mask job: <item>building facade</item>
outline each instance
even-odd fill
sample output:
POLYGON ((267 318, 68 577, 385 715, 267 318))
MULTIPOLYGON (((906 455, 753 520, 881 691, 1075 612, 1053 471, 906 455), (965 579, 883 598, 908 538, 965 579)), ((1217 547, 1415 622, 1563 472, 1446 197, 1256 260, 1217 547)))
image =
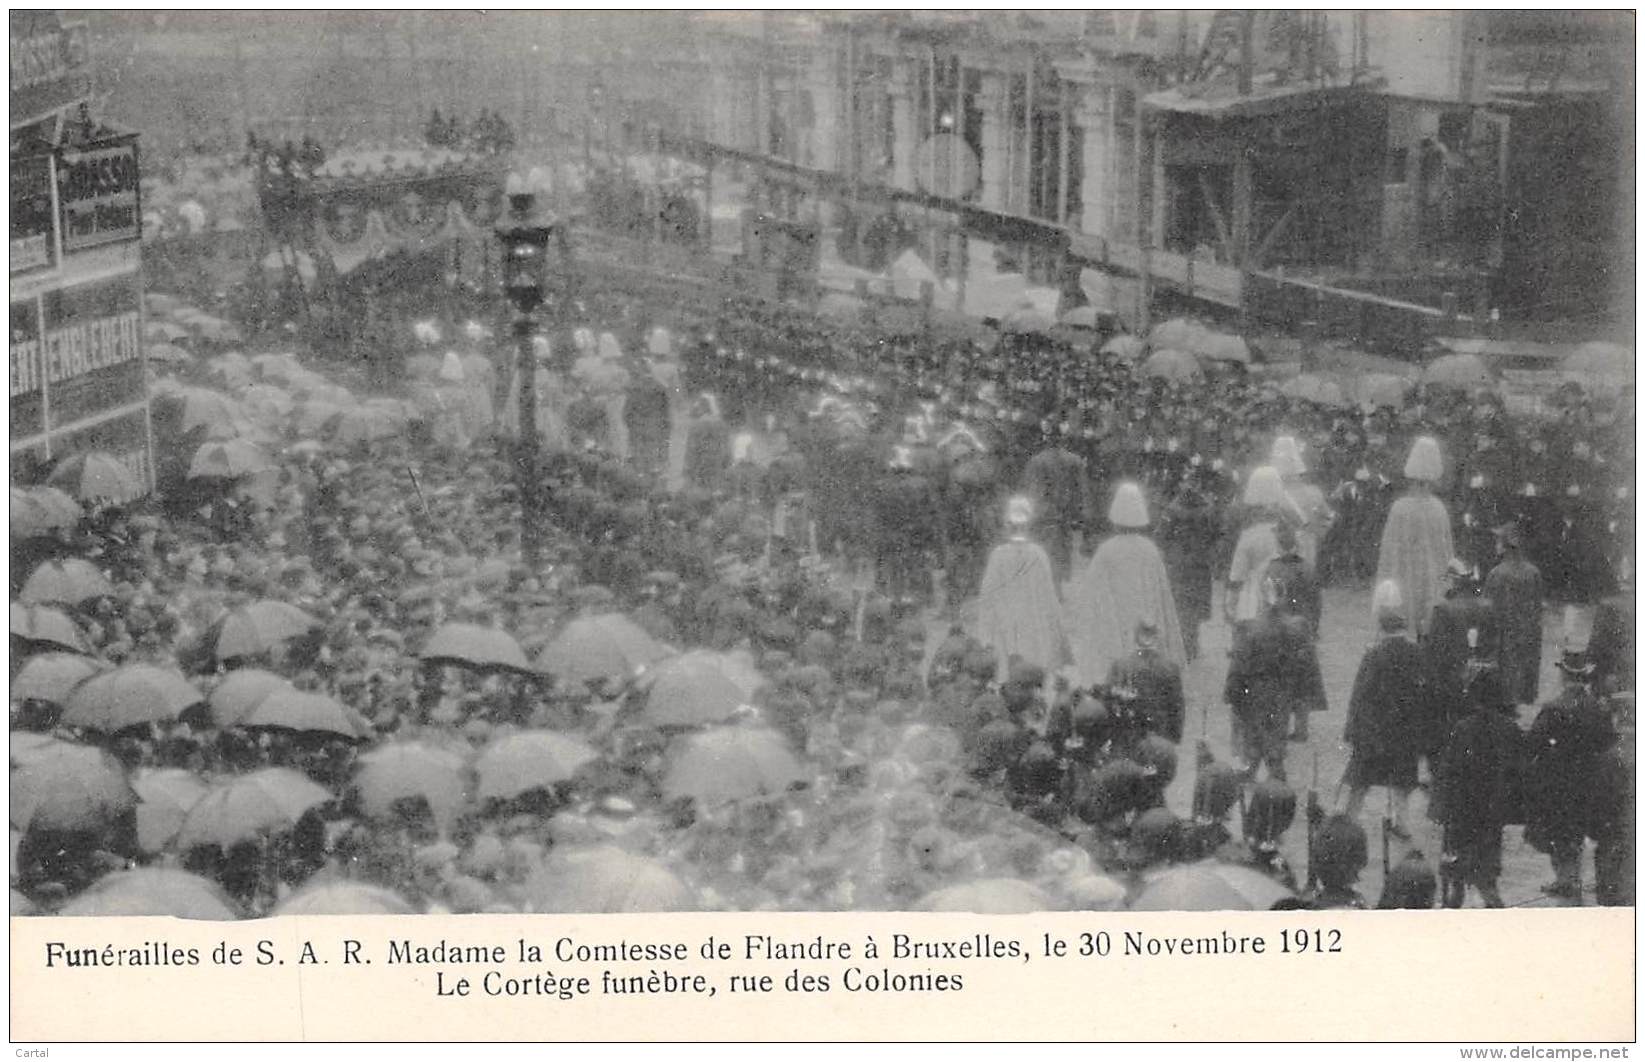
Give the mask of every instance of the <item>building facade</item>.
POLYGON ((53 12, 13 12, 10 17, 11 41, 10 449, 15 477, 21 465, 45 466, 81 452, 101 451, 123 462, 143 486, 152 487, 152 436, 142 337, 141 208, 137 136, 103 125, 88 113, 92 76, 92 56, 85 22, 53 12))
POLYGON ((719 16, 698 29, 704 74, 696 100, 706 96, 708 137, 722 145, 871 184, 925 193, 1065 230, 1076 255, 1199 301, 1248 311, 1277 289, 1303 282, 1467 319, 1547 322, 1614 317, 1632 302, 1632 15, 1602 12, 1333 12, 1182 11, 719 16))

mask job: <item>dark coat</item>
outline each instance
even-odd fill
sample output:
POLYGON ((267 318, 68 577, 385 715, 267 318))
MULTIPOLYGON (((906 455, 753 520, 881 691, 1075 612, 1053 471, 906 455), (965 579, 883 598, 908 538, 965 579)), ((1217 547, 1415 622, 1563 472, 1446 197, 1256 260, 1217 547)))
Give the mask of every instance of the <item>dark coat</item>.
POLYGON ((1370 648, 1361 660, 1351 695, 1344 738, 1353 748, 1346 776, 1351 786, 1387 786, 1409 790, 1417 784, 1417 759, 1425 749, 1421 724, 1424 711, 1424 688, 1422 659, 1417 644, 1404 637, 1387 637, 1370 648))
POLYGON ((1598 685, 1608 685, 1613 689, 1631 690, 1634 686, 1634 599, 1630 594, 1613 595, 1601 601, 1596 611, 1589 643, 1589 656, 1595 667, 1594 682, 1598 685))
POLYGON ((1164 512, 1159 534, 1159 543, 1165 558, 1180 617, 1189 622, 1208 620, 1211 616, 1213 588, 1219 545, 1223 532, 1221 515, 1207 496, 1197 493, 1180 495, 1164 512))
POLYGON ((720 489, 730 465, 730 436, 728 426, 720 419, 703 419, 693 424, 688 431, 684 464, 686 481, 701 490, 712 491, 720 489))
POLYGON ((1471 658, 1494 661, 1497 657, 1494 610, 1489 599, 1466 593, 1446 598, 1434 608, 1427 633, 1421 641, 1426 681, 1426 705, 1422 724, 1428 738, 1423 750, 1429 754, 1436 753, 1465 711, 1464 694, 1468 664, 1471 658), (1467 643, 1469 629, 1478 630, 1478 647, 1472 651, 1467 643))
POLYGON ((1506 695, 1515 703, 1534 703, 1537 698, 1542 648, 1542 617, 1543 595, 1541 575, 1536 566, 1516 554, 1498 564, 1486 579, 1485 592, 1495 608, 1499 655, 1498 662, 1506 695))
POLYGON ((1546 851, 1551 843, 1580 841, 1594 817, 1594 778, 1602 756, 1616 741, 1616 735, 1605 705, 1589 690, 1570 686, 1540 710, 1527 736, 1528 764, 1527 842, 1546 851))
POLYGON ((1302 617, 1309 622, 1314 638, 1318 636, 1322 614, 1322 595, 1319 582, 1312 567, 1296 551, 1272 558, 1263 573, 1263 579, 1274 579, 1280 587, 1281 601, 1288 613, 1302 617))
POLYGON ((1090 503, 1090 489, 1085 460, 1069 450, 1055 447, 1038 452, 1027 462, 1022 475, 1023 491, 1034 501, 1037 519, 1042 523, 1069 530, 1086 527, 1090 503))
POLYGON ((1113 662, 1108 679, 1109 685, 1129 687, 1136 692, 1135 710, 1145 722, 1148 731, 1178 742, 1182 740, 1185 709, 1185 701, 1181 668, 1155 651, 1139 651, 1130 656, 1113 662))
POLYGON ((1432 818, 1466 837, 1522 820, 1521 801, 1524 766, 1525 737, 1511 717, 1500 710, 1480 708, 1461 718, 1450 732, 1442 754, 1435 764, 1433 792, 1429 807, 1432 818))
POLYGON ((1248 625, 1243 636, 1235 642, 1225 683, 1224 698, 1245 724, 1266 733, 1275 726, 1283 728, 1298 711, 1324 711, 1326 704, 1323 683, 1310 628, 1301 617, 1279 615, 1271 611, 1248 625))

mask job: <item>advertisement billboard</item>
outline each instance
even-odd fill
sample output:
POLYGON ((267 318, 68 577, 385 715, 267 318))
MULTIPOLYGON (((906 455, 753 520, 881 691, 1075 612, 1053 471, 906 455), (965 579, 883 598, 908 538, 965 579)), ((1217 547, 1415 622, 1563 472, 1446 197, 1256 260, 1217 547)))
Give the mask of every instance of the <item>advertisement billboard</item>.
POLYGON ((81 21, 65 22, 57 11, 14 11, 10 11, 10 128, 19 128, 89 96, 91 70, 87 26, 81 21))
POLYGON ((10 167, 10 276, 52 268, 56 263, 56 213, 53 202, 54 160, 48 155, 12 157, 10 167))
POLYGON ((44 431, 44 376, 41 352, 41 327, 39 299, 30 298, 11 302, 9 319, 10 327, 8 353, 10 373, 10 439, 17 440, 39 435, 44 431))
POLYGON ((143 373, 140 312, 141 294, 138 273, 129 273, 96 282, 58 289, 42 295, 41 371, 49 394, 47 428, 54 431, 103 412, 142 401, 147 391, 143 373))
POLYGON ((57 181, 63 248, 67 252, 136 239, 141 235, 140 183, 136 139, 127 138, 120 141, 63 151, 57 165, 57 181))

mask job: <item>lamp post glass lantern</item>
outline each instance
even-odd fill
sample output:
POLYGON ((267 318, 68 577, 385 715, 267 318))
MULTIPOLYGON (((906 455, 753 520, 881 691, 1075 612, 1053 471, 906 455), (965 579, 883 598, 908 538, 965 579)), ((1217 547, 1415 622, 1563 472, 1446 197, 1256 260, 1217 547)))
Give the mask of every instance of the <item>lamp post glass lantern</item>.
POLYGON ((534 567, 540 556, 540 538, 536 504, 538 453, 536 374, 532 340, 536 328, 533 313, 544 301, 547 247, 554 228, 552 221, 539 215, 537 186, 516 174, 509 176, 505 190, 509 203, 509 214, 497 227, 497 236, 502 249, 502 286, 517 314, 514 323, 519 391, 519 434, 516 461, 522 525, 521 542, 525 560, 534 567))

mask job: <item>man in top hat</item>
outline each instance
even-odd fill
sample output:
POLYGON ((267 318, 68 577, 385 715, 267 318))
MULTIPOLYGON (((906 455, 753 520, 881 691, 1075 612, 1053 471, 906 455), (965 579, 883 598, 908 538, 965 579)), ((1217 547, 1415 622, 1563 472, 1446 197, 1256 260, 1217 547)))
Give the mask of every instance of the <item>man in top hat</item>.
POLYGON ((1462 715, 1441 745, 1443 750, 1433 762, 1433 787, 1428 814, 1443 826, 1441 874, 1444 907, 1461 908, 1469 885, 1476 889, 1486 907, 1504 906, 1496 884, 1501 871, 1502 826, 1517 821, 1524 738, 1515 720, 1513 706, 1504 698, 1498 668, 1477 657, 1461 695, 1462 715))
POLYGON ((1443 467, 1438 443, 1431 437, 1425 435, 1415 441, 1403 471, 1410 485, 1407 493, 1393 503, 1384 526, 1376 577, 1378 584, 1392 579, 1399 587, 1407 630, 1419 638, 1426 632, 1434 604, 1442 598, 1447 566, 1455 554, 1449 517, 1442 501, 1435 495, 1435 486, 1442 479, 1443 467))
POLYGON ((1542 651, 1543 588, 1540 570, 1524 555, 1522 530, 1511 522, 1497 528, 1497 546, 1501 559, 1487 577, 1484 590, 1494 612, 1499 664, 1505 693, 1512 704, 1530 704, 1537 700, 1542 651))
POLYGON ((990 552, 977 599, 976 639, 995 654, 1001 679, 1006 676, 1008 662, 1014 657, 1050 672, 1061 666, 1066 654, 1066 640, 1051 565, 1044 549, 1030 539, 1028 531, 1033 519, 1032 503, 1025 497, 1011 498, 1006 511, 1007 538, 990 552))
POLYGON ((1431 738, 1424 751, 1431 757, 1437 755, 1450 731, 1464 712, 1464 687, 1471 659, 1496 660, 1495 614, 1489 599, 1483 596, 1483 588, 1476 571, 1461 559, 1453 559, 1447 570, 1448 586, 1445 598, 1435 606, 1427 632, 1420 643, 1425 662, 1426 706, 1424 714, 1431 738))
POLYGON ((1539 711, 1526 738, 1528 756, 1526 841, 1549 855, 1556 879, 1543 890, 1579 906, 1581 902, 1581 858, 1584 840, 1591 823, 1594 800, 1592 784, 1606 750, 1614 744, 1616 735, 1610 714, 1590 686, 1593 667, 1584 650, 1567 647, 1558 664, 1565 680, 1561 692, 1539 711))
POLYGON ((1393 798, 1393 833, 1408 839, 1407 808, 1409 798, 1417 783, 1418 758, 1427 748, 1421 720, 1425 709, 1422 661, 1417 645, 1407 636, 1406 615, 1397 585, 1390 580, 1378 585, 1374 602, 1381 639, 1366 652, 1358 668, 1349 705, 1344 738, 1353 749, 1344 779, 1350 791, 1345 814, 1357 820, 1370 786, 1386 786, 1393 798))
POLYGON ((931 571, 937 554, 940 511, 935 482, 922 468, 916 448, 908 445, 894 445, 891 460, 871 488, 873 499, 876 577, 882 589, 892 598, 905 603, 918 599, 923 603, 929 601, 931 571))
POLYGON ((1141 489, 1134 483, 1123 483, 1117 488, 1108 516, 1116 532, 1099 545, 1085 569, 1069 591, 1069 647, 1082 685, 1096 685, 1106 681, 1114 662, 1130 654, 1138 624, 1147 620, 1159 633, 1159 654, 1180 668, 1185 661, 1182 633, 1163 558, 1156 545, 1144 533, 1150 521, 1141 489))
POLYGON ((1200 626, 1212 616, 1214 559, 1221 534, 1221 514, 1208 488, 1213 474, 1200 454, 1193 454, 1179 490, 1162 515, 1160 536, 1182 628, 1186 657, 1191 660, 1198 657, 1200 626))

